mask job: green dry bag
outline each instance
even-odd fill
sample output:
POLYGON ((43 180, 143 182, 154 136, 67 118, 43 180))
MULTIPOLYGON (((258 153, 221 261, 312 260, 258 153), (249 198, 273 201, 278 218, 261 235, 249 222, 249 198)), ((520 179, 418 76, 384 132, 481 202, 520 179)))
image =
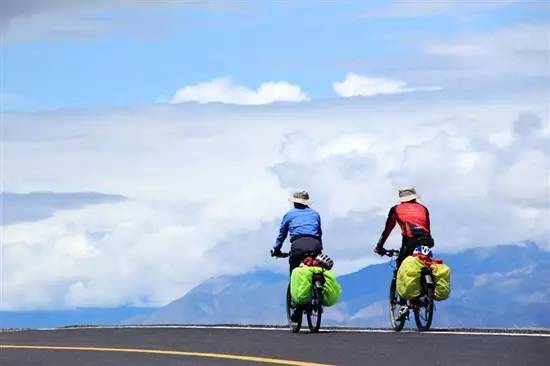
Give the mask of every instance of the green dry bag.
POLYGON ((337 303, 341 295, 342 289, 335 276, 332 271, 327 271, 320 267, 313 267, 302 264, 293 270, 291 276, 290 291, 293 302, 300 304, 306 304, 310 302, 312 297, 312 286, 313 274, 318 273, 323 273, 325 281, 323 288, 323 297, 320 302, 325 306, 331 306, 337 303))
POLYGON ((432 272, 434 278, 435 284, 434 299, 440 301, 445 300, 449 297, 451 289, 450 284, 450 274, 451 270, 447 265, 443 264, 435 264, 431 266, 432 272))
POLYGON ((303 264, 293 270, 291 274, 291 280, 290 287, 291 297, 293 301, 298 304, 305 304, 310 302, 312 294, 311 290, 312 282, 312 276, 314 272, 313 267, 305 266, 303 264))
POLYGON ((341 295, 342 289, 335 276, 332 271, 323 271, 325 281, 323 289, 323 295, 322 304, 325 306, 331 306, 337 303, 341 295))
POLYGON ((398 270, 396 288, 399 295, 405 299, 411 299, 420 295, 421 289, 420 277, 422 269, 424 266, 423 262, 418 258, 413 256, 408 256, 401 264, 398 270))

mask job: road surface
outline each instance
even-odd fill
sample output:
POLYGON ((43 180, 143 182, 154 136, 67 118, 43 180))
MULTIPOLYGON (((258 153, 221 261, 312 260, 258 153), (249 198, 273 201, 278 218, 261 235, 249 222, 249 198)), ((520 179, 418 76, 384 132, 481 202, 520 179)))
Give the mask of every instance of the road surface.
POLYGON ((83 328, 44 330, 0 331, 0 366, 148 366, 219 365, 223 366, 242 365, 283 365, 306 366, 333 365, 413 365, 418 364, 441 365, 547 365, 550 358, 550 332, 514 334, 484 332, 476 334, 464 331, 448 331, 420 333, 414 331, 397 333, 381 330, 327 330, 317 334, 292 334, 286 329, 210 327, 115 327, 111 328, 83 328))

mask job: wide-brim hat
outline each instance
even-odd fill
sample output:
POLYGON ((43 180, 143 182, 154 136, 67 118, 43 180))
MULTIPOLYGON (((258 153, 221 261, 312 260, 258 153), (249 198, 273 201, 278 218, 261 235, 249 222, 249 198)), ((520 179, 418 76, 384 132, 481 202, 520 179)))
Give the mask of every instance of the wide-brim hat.
POLYGON ((304 190, 300 190, 293 193, 293 196, 288 199, 290 202, 297 203, 305 205, 310 205, 311 201, 308 192, 304 190))
POLYGON ((415 200, 419 197, 414 187, 408 187, 399 190, 399 201, 402 202, 408 202, 414 200, 415 200))

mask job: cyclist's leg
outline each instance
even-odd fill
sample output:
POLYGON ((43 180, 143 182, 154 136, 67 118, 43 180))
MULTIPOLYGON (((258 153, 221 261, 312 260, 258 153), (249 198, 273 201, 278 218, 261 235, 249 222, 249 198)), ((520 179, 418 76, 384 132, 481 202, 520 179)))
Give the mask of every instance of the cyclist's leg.
MULTIPOLYGON (((398 256, 396 260, 396 268, 393 275, 394 275, 393 279, 396 280, 397 276, 397 272, 400 266, 404 259, 413 254, 415 247, 416 247, 414 239, 403 236, 402 239, 402 245, 398 256)), ((407 300, 400 298, 399 302, 402 306, 407 304, 407 300)))
MULTIPOLYGON (((292 271, 299 266, 302 262, 304 258, 301 254, 294 252, 294 255, 292 251, 289 257, 289 275, 292 275, 292 271)), ((291 315, 291 319, 294 323, 295 322, 299 321, 299 316, 303 311, 303 306, 299 304, 296 304, 293 302, 294 309, 291 315)))
POLYGON ((413 238, 408 238, 404 236, 402 238, 402 245, 400 249, 400 252, 396 260, 396 270, 398 270, 401 264, 405 258, 413 254, 414 250, 416 246, 413 238))
POLYGON ((294 254, 294 256, 291 252, 291 254, 289 257, 289 273, 292 274, 293 269, 297 268, 301 263, 303 260, 304 259, 302 255, 298 255, 294 254))

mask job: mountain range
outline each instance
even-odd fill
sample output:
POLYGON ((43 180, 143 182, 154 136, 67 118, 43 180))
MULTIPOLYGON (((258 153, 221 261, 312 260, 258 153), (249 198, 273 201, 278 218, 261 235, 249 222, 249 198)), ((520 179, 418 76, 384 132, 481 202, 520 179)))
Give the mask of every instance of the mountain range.
MULTIPOLYGON (((436 304, 434 326, 445 327, 550 327, 550 252, 543 250, 531 243, 473 249, 443 256, 444 262, 452 268, 452 293, 450 299, 436 304)), ((288 279, 286 275, 259 271, 242 275, 218 277, 207 281, 190 291, 184 296, 140 319, 142 324, 182 323, 187 324, 285 324, 284 297, 288 279)), ((390 262, 368 266, 356 272, 338 277, 343 289, 341 302, 325 311, 324 324, 348 326, 388 326, 387 303, 387 292, 392 269, 390 262)))
MULTIPOLYGON (((531 243, 478 248, 440 256, 451 268, 451 295, 448 300, 436 303, 433 327, 550 327, 550 253, 531 243)), ((284 298, 288 279, 287 275, 264 271, 255 271, 246 274, 213 278, 197 286, 180 298, 160 308, 141 308, 125 307, 102 309, 97 308, 45 311, 0 312, 0 328, 15 327, 50 327, 68 325, 153 324, 286 324, 284 298)), ((392 271, 391 262, 367 266, 359 271, 337 277, 343 288, 341 301, 336 305, 325 310, 323 323, 327 325, 379 327, 388 327, 387 294, 392 271)))

